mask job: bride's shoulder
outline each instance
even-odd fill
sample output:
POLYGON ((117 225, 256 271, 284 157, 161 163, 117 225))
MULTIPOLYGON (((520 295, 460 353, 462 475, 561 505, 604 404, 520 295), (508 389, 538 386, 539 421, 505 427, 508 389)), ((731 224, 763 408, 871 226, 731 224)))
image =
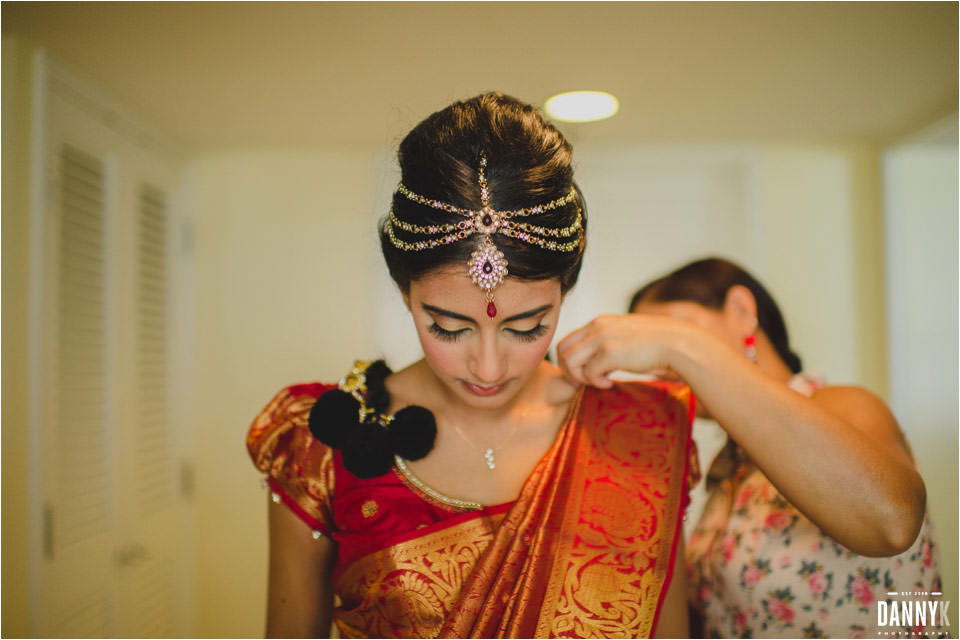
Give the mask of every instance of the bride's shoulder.
POLYGON ((413 404, 424 404, 427 399, 425 391, 429 388, 424 361, 421 360, 392 373, 385 380, 385 386, 391 400, 391 411, 413 404))
POLYGON ((568 405, 575 395, 580 387, 580 385, 572 383, 564 377, 560 369, 552 365, 544 363, 548 365, 544 368, 545 382, 544 388, 547 402, 552 405, 568 405))

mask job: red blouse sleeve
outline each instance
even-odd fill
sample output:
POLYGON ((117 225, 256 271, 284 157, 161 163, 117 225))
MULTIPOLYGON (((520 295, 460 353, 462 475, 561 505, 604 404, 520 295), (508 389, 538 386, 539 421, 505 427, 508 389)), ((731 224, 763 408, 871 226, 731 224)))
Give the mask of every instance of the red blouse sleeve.
POLYGON ((319 395, 336 386, 315 383, 290 386, 281 390, 258 415, 249 429, 246 438, 247 449, 257 469, 266 474, 268 483, 276 501, 281 501, 314 530, 328 535, 333 528, 331 501, 334 484, 334 451, 310 435, 307 422, 310 410, 319 395))

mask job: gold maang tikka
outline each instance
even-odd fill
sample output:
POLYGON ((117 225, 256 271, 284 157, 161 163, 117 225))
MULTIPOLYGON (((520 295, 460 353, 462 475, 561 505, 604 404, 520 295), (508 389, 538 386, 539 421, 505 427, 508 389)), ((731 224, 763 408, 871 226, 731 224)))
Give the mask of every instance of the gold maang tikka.
POLYGON ((387 235, 392 245, 404 251, 421 251, 456 242, 477 233, 483 236, 476 250, 472 252, 468 260, 468 273, 473 281, 481 290, 487 303, 486 312, 489 317, 495 317, 497 312, 493 292, 508 274, 508 263, 506 257, 493 242, 492 236, 497 233, 552 251, 570 252, 578 249, 582 239, 579 235, 574 240, 556 241, 582 233, 582 212, 579 206, 573 223, 564 228, 549 228, 513 220, 513 218, 537 215, 566 205, 576 200, 576 191, 572 186, 566 195, 541 205, 506 211, 498 211, 489 206, 490 196, 486 176, 487 157, 481 151, 479 160, 478 177, 482 207, 478 210, 466 209, 416 194, 405 187, 402 182, 398 184, 397 192, 414 202, 463 217, 464 219, 455 223, 423 226, 411 224, 397 218, 391 206, 386 226, 387 235), (396 237, 395 228, 416 235, 440 236, 412 242, 406 242, 396 237))

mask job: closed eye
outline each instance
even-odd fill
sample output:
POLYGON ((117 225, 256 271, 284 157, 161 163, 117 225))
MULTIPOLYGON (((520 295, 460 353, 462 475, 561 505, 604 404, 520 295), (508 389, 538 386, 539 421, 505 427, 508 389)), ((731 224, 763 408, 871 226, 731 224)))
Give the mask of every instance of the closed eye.
POLYGON ((444 341, 453 342, 457 341, 465 332, 469 330, 468 328, 463 328, 458 330, 452 331, 444 329, 435 322, 429 326, 429 331, 439 339, 444 341))
POLYGON ((545 335, 548 329, 544 324, 539 324, 531 330, 525 330, 505 329, 511 334, 518 339, 525 342, 532 342, 545 335))

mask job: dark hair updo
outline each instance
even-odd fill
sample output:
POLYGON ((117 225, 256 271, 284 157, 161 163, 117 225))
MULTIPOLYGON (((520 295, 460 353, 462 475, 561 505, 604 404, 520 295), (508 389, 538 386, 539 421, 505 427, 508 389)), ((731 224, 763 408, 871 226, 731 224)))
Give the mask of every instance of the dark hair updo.
MULTIPOLYGON (((568 194, 572 186, 577 192, 573 201, 554 209, 516 220, 551 229, 562 229, 572 224, 581 209, 583 230, 567 240, 578 240, 579 246, 573 251, 550 250, 495 232, 490 238, 507 259, 509 276, 524 280, 559 279, 562 292, 567 292, 577 281, 585 245, 586 211, 583 198, 573 181, 572 148, 557 129, 544 119, 539 109, 499 93, 488 93, 451 105, 427 117, 402 140, 398 154, 403 183, 412 193, 465 209, 478 210, 482 207, 478 177, 481 153, 487 157, 486 173, 491 209, 502 211, 542 205, 568 194)), ((461 266, 466 274, 468 259, 483 237, 480 233, 433 248, 416 251, 403 251, 390 243, 386 217, 380 223, 381 248, 392 279, 405 294, 411 282, 440 267, 461 266)), ((397 192, 392 196, 395 217, 414 226, 446 226, 466 218, 416 202, 397 192)), ((397 239, 412 244, 427 237, 395 228, 397 239)))
POLYGON ((718 310, 723 308, 727 293, 732 286, 739 285, 746 287, 752 294, 756 302, 758 326, 771 342, 779 356, 794 374, 802 370, 801 359, 791 350, 786 326, 781 312, 770 294, 753 276, 740 266, 721 258, 707 258, 692 262, 646 285, 634 294, 630 303, 630 312, 640 302, 693 302, 708 308, 718 310))

